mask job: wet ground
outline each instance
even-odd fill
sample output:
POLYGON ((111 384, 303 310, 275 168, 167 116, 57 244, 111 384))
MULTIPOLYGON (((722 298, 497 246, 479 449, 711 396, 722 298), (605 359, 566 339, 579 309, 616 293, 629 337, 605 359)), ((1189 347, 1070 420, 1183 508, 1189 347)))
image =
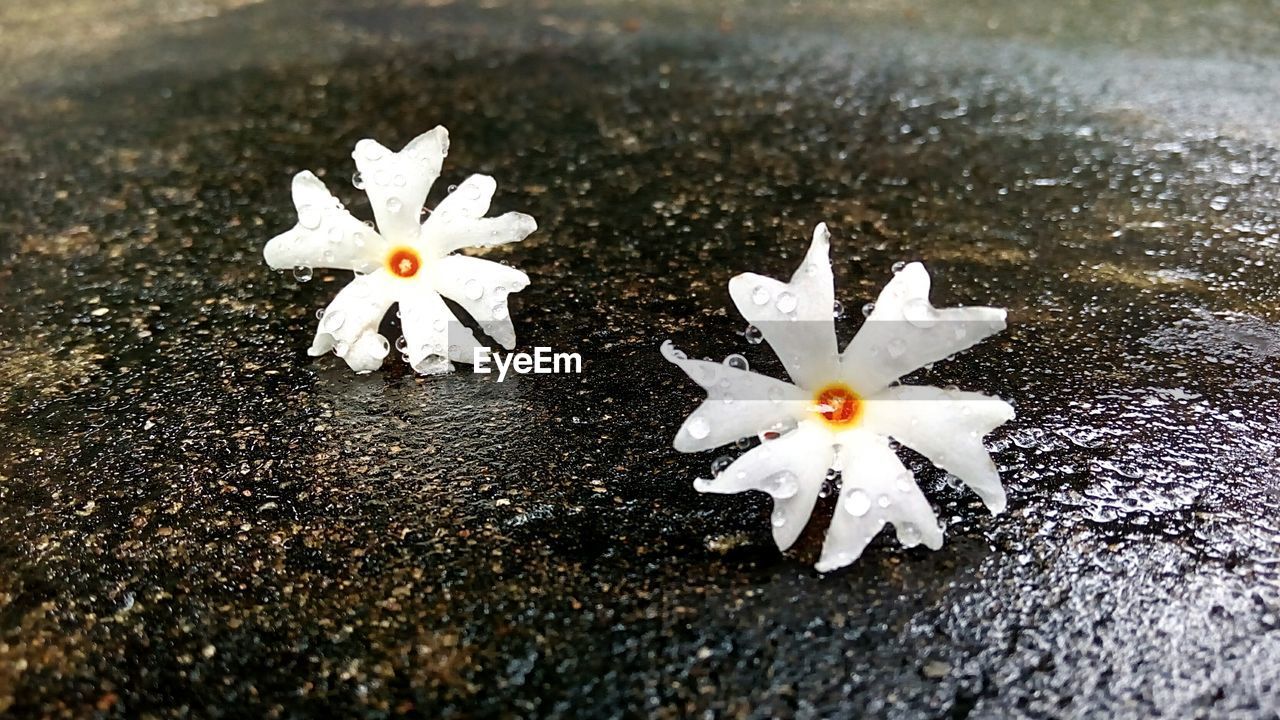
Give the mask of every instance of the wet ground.
POLYGON ((222 2, 104 7, 71 1, 0 12, 6 66, 0 139, 0 710, 13 717, 625 717, 1276 717, 1280 711, 1280 200, 1275 9, 1259 4, 1128 6, 1132 13, 1080 4, 880 4, 709 10, 657 3, 448 4, 222 2), (678 455, 669 442, 700 391, 657 353, 665 338, 701 357, 743 353, 758 370, 782 373, 766 346, 746 343, 725 285, 739 271, 789 274, 815 222, 830 223, 844 339, 899 260, 925 260, 937 303, 1009 307, 1009 331, 910 380, 991 391, 1015 403, 1019 417, 989 438, 1010 495, 1010 511, 996 518, 917 456, 910 459, 947 528, 944 548, 903 550, 884 533, 852 567, 823 576, 811 570, 835 496, 825 499, 795 550, 774 549, 763 497, 700 495, 691 486, 723 452, 678 455), (526 270, 534 283, 510 302, 521 342, 583 354, 582 376, 414 378, 400 362, 356 377, 336 357, 307 358, 315 315, 347 277, 322 271, 304 285, 263 266, 261 245, 294 222, 289 176, 310 167, 362 218, 369 208, 349 181, 351 145, 367 135, 394 146, 441 122, 453 144, 433 200, 473 171, 498 178, 495 211, 529 211, 541 227, 527 242, 488 255, 526 270))

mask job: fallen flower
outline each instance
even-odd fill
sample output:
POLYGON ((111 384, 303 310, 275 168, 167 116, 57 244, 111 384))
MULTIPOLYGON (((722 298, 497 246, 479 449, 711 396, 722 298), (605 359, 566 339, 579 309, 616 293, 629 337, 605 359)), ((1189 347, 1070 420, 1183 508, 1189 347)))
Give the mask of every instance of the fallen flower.
POLYGON ((694 483, 702 492, 731 493, 760 489, 774 497, 773 536, 781 551, 792 545, 807 523, 830 470, 842 472, 841 493, 816 566, 823 573, 852 563, 887 522, 894 525, 899 542, 908 547, 923 543, 934 550, 942 546, 943 531, 922 491, 889 444, 891 437, 967 483, 995 515, 1006 507, 1006 495, 982 437, 1014 416, 1013 407, 996 397, 951 389, 893 384, 904 375, 961 351, 1005 328, 1005 310, 985 307, 935 309, 928 300, 929 276, 921 263, 902 266, 881 293, 862 328, 842 352, 838 352, 833 317, 834 293, 827 226, 818 224, 805 259, 788 284, 751 273, 735 276, 728 285, 737 310, 769 341, 795 385, 726 364, 690 359, 666 341, 662 354, 705 388, 708 397, 685 421, 673 441, 677 451, 695 452, 758 436, 762 441, 708 481, 694 483))
POLYGON ((449 144, 447 129, 439 126, 413 140, 397 153, 370 139, 360 140, 352 154, 359 172, 352 181, 367 192, 377 224, 377 230, 352 216, 315 175, 305 170, 294 177, 292 191, 299 218, 296 226, 269 241, 263 253, 268 265, 278 270, 293 269, 299 279, 309 279, 314 267, 354 270, 356 276, 320 314, 318 329, 308 353, 316 357, 332 350, 360 374, 379 368, 390 351, 390 343, 377 329, 392 304, 398 304, 403 336, 396 344, 415 371, 426 375, 452 371, 451 361, 470 363, 475 347, 484 347, 452 313, 442 298, 456 302, 479 323, 481 329, 506 349, 515 347, 515 331, 508 312, 507 295, 529 285, 525 273, 492 261, 451 253, 463 247, 485 247, 521 241, 537 228, 533 217, 517 212, 485 218, 497 183, 489 176, 474 174, 444 198, 424 222, 420 220, 427 194, 440 172, 449 144))

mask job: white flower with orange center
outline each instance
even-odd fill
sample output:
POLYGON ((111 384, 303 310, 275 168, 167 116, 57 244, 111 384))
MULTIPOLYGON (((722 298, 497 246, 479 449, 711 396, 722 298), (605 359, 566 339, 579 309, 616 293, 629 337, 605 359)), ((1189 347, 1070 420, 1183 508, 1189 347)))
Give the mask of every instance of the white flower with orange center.
POLYGON ((975 491, 994 515, 1006 507, 1006 495, 982 437, 1014 416, 1013 408, 1001 399, 977 393, 895 383, 902 376, 963 350, 1005 328, 1005 310, 985 307, 937 309, 929 303, 929 275, 919 262, 901 268, 878 297, 862 328, 842 352, 838 351, 833 316, 834 294, 827 227, 819 224, 804 262, 787 283, 750 273, 735 276, 728 285, 737 310, 769 341, 795 385, 726 364, 689 359, 667 341, 662 353, 704 388, 709 396, 685 421, 673 441, 677 451, 695 452, 758 436, 762 442, 709 480, 698 480, 694 486, 703 492, 730 493, 759 489, 773 496, 772 532, 779 548, 786 551, 802 533, 831 469, 842 473, 840 495, 816 568, 826 572, 852 563, 887 522, 893 525, 902 545, 941 548, 943 532, 930 505, 890 444, 892 438, 954 475, 975 491))
POLYGON ((442 298, 454 301, 477 321, 481 329, 506 349, 515 347, 515 334, 507 303, 507 294, 524 289, 529 281, 525 273, 501 264, 452 252, 465 247, 487 247, 520 241, 537 229, 533 217, 515 212, 484 218, 497 185, 491 176, 471 175, 421 221, 426 196, 440 172, 449 145, 447 129, 437 126, 394 153, 370 138, 358 142, 353 153, 358 172, 354 182, 366 190, 377 224, 377 230, 352 216, 316 176, 307 170, 294 176, 292 191, 299 219, 295 227, 269 241, 264 250, 265 261, 274 269, 293 269, 304 278, 316 267, 354 270, 356 276, 324 310, 309 354, 316 357, 332 350, 361 374, 379 368, 390 351, 391 344, 378 328, 391 304, 398 304, 404 338, 396 343, 412 367, 422 374, 433 374, 452 371, 451 361, 471 363, 475 347, 483 346, 453 314, 442 298))

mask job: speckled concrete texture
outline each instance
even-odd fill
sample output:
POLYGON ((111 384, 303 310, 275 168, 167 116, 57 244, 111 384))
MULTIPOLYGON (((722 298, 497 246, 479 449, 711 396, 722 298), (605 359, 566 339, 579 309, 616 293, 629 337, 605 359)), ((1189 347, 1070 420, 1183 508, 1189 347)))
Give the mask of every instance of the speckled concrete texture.
POLYGON ((115 7, 71 0, 0 12, 6 66, 0 117, 0 711, 11 717, 1106 717, 1276 718, 1280 712, 1280 308, 1280 116, 1273 4, 1129 4, 1130 12, 1075 3, 729 5, 647 3, 134 2, 115 7), (885 532, 853 567, 823 576, 812 569, 835 496, 824 498, 796 549, 781 555, 771 542, 765 497, 700 495, 691 486, 723 452, 679 455, 670 439, 702 394, 657 352, 666 338, 699 357, 743 353, 757 370, 783 375, 767 346, 747 343, 725 285, 739 271, 788 275, 818 220, 830 223, 843 340, 900 260, 924 260, 934 276, 934 302, 1009 307, 1010 330, 909 380, 994 392, 1016 404, 1019 417, 988 438, 1010 494, 1010 511, 996 518, 917 455, 907 457, 947 528, 944 548, 902 550, 885 532), (449 127, 453 145, 431 203, 473 171, 497 177, 494 211, 528 211, 541 228, 524 243, 487 254, 525 270, 534 283, 510 302, 521 344, 582 353, 583 375, 414 377, 400 361, 358 377, 336 357, 307 358, 315 317, 347 276, 321 270, 305 285, 262 264, 262 244, 294 222, 288 178, 312 168, 361 218, 371 214, 351 182, 350 148, 363 136, 396 145, 439 123, 449 127))

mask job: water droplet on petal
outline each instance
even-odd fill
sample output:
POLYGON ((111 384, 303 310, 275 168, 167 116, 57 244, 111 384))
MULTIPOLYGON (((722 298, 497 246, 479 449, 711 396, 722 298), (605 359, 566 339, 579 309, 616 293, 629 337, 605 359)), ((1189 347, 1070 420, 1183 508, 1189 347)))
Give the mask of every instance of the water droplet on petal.
POLYGON ((400 352, 403 353, 407 352, 408 342, 406 338, 402 335, 397 338, 395 345, 396 349, 400 352))
POLYGON ((920 541, 920 535, 919 531, 914 524, 909 522, 903 524, 900 529, 901 540, 904 545, 911 546, 918 544, 920 541))
POLYGON ((927 299, 917 297, 907 301, 903 307, 903 313, 906 320, 915 327, 926 329, 933 327, 937 322, 934 310, 927 299))
POLYGON ((480 282, 474 278, 468 280, 464 286, 464 292, 467 297, 472 300, 478 300, 484 295, 484 289, 480 282))
POLYGON ((901 338, 894 338, 886 345, 890 357, 895 358, 901 357, 906 352, 906 342, 901 338))
POLYGON ((312 268, 304 266, 298 266, 294 268, 293 273, 294 278, 299 282, 307 282, 311 280, 313 276, 313 272, 312 268))
POLYGON ((752 291, 751 298, 754 303, 758 305, 763 305, 769 302, 770 298, 770 293, 768 289, 762 285, 758 286, 752 291))
POLYGON ((846 511, 854 517, 863 517, 870 511, 871 505, 871 501, 869 497, 863 490, 855 488, 849 491, 844 498, 846 511))
POLYGON ((787 291, 780 293, 777 299, 776 307, 778 311, 784 314, 789 314, 794 313, 798 305, 798 301, 794 294, 787 291))
POLYGON ((897 261, 892 266, 892 272, 896 274, 902 271, 906 267, 907 263, 904 261, 897 261))
POLYGON ((869 317, 875 309, 875 302, 868 302, 862 306, 861 310, 864 317, 869 317))
POLYGON ((749 364, 746 358, 739 354, 731 354, 724 359, 723 364, 727 366, 735 369, 744 371, 749 369, 749 364))
POLYGON ((352 176, 351 181, 354 187, 357 189, 363 190, 365 186, 364 180, 361 173, 357 171, 352 176))
POLYGON ((844 315, 844 309, 843 304, 836 300, 833 304, 833 318, 838 319, 842 318, 844 315))
POLYGON ((306 229, 313 230, 319 227, 321 223, 321 214, 319 210, 313 206, 309 205, 305 205, 300 207, 298 211, 299 219, 299 224, 306 229))
POLYGON ((760 344, 763 340, 763 334, 761 330, 753 325, 748 325, 744 332, 744 336, 748 343, 754 345, 760 344))
POLYGON ((318 320, 322 319, 325 313, 325 308, 320 308, 315 311, 315 316, 318 320))
POLYGON ((320 323, 320 328, 322 332, 332 334, 340 330, 345 322, 345 314, 339 310, 335 310, 326 313, 320 323))
POLYGON ((695 417, 688 423, 687 430, 688 434, 694 439, 699 440, 706 438, 710 432, 710 425, 706 419, 701 417, 695 417))
POLYGON ((502 320, 508 317, 508 309, 506 303, 501 302, 494 305, 492 309, 492 314, 495 320, 502 320))
POLYGON ((786 516, 781 508, 775 508, 771 515, 771 523, 774 528, 782 528, 786 523, 786 516))
POLYGON ((888 508, 892 502, 891 498, 887 495, 881 494, 878 499, 877 502, 880 508, 888 508))
POLYGON ((724 472, 724 470, 732 464, 733 460, 727 456, 720 456, 713 461, 711 465, 711 469, 713 476, 717 476, 724 472))
POLYGON ((386 202, 386 207, 390 212, 395 213, 399 212, 403 206, 402 202, 397 197, 389 197, 386 202))
POLYGON ((448 372, 449 368, 449 359, 440 354, 436 354, 429 351, 414 367, 415 371, 421 374, 428 375, 438 374, 448 372))
POLYGON ((799 485, 797 476, 790 471, 784 470, 766 477, 763 482, 761 489, 778 499, 786 499, 796 495, 799 485))

